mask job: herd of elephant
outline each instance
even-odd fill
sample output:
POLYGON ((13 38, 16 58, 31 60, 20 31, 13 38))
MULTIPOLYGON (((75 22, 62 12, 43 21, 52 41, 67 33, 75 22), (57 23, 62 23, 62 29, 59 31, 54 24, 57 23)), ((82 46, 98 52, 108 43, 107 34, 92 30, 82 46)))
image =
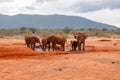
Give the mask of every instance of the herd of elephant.
MULTIPOLYGON (((52 35, 41 39, 41 42, 39 38, 30 34, 26 34, 28 35, 25 35, 25 42, 27 46, 28 47, 32 49, 33 50, 35 50, 36 46, 36 43, 39 43, 39 47, 44 51, 46 51, 47 47, 49 52, 51 47, 53 51, 57 50, 57 46, 56 48, 57 44, 61 45, 61 50, 64 51, 65 51, 65 43, 67 40, 65 36, 61 34, 57 35, 52 35), (53 45, 50 45, 51 44, 53 45)), ((72 45, 71 47, 73 52, 74 51, 75 51, 77 47, 79 52, 80 51, 83 50, 84 52, 85 48, 85 41, 88 35, 85 33, 79 32, 73 36, 75 37, 73 38, 76 38, 76 40, 70 41, 72 45)))

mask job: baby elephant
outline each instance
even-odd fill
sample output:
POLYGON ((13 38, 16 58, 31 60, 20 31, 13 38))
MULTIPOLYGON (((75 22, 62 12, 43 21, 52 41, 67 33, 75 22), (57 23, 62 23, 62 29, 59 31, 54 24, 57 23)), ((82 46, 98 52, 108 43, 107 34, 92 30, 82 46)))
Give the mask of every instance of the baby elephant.
POLYGON ((74 41, 70 41, 72 46, 70 47, 72 47, 72 51, 76 51, 77 45, 77 41, 75 39, 74 41))

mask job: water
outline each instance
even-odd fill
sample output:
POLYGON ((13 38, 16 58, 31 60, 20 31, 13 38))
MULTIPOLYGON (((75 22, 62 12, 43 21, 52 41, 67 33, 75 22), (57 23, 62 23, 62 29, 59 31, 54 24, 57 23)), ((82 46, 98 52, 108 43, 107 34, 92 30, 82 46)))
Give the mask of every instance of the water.
POLYGON ((65 49, 65 53, 66 52, 72 51, 69 49, 65 49))
MULTIPOLYGON (((35 48, 35 51, 44 51, 40 48, 35 48)), ((65 49, 65 53, 66 52, 72 51, 69 49, 65 49)), ((47 48, 46 51, 48 51, 47 48)), ((52 49, 49 50, 52 51, 52 49)))
POLYGON ((40 48, 35 48, 35 51, 44 51, 40 48))

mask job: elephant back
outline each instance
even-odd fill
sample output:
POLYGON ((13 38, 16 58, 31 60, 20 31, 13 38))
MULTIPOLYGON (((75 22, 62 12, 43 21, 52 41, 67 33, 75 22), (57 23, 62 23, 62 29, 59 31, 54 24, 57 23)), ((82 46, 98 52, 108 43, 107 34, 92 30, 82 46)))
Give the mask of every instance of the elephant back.
POLYGON ((56 35, 56 37, 65 41, 67 40, 65 36, 61 34, 57 34, 59 35, 56 35))
POLYGON ((49 36, 47 39, 47 41, 59 43, 65 42, 66 40, 65 36, 61 35, 51 35, 53 36, 49 36))
POLYGON ((25 42, 28 43, 32 41, 32 35, 28 34, 26 35, 25 36, 25 42))
POLYGON ((40 43, 40 41, 38 37, 32 36, 33 41, 37 43, 40 43))
POLYGON ((39 38, 31 35, 32 34, 29 34, 25 35, 25 42, 28 43, 32 43, 30 42, 36 43, 40 43, 40 42, 39 38))

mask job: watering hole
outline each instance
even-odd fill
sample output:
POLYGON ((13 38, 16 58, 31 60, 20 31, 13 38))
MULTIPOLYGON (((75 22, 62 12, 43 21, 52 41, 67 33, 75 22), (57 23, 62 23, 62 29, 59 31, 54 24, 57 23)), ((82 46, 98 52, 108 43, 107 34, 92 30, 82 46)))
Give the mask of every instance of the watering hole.
MULTIPOLYGON (((40 48, 35 48, 35 51, 44 51, 40 48)), ((65 49, 65 52, 67 52, 71 51, 71 49, 65 49)), ((48 51, 47 48, 46 51, 48 51)), ((49 50, 52 51, 52 49, 49 50)))

